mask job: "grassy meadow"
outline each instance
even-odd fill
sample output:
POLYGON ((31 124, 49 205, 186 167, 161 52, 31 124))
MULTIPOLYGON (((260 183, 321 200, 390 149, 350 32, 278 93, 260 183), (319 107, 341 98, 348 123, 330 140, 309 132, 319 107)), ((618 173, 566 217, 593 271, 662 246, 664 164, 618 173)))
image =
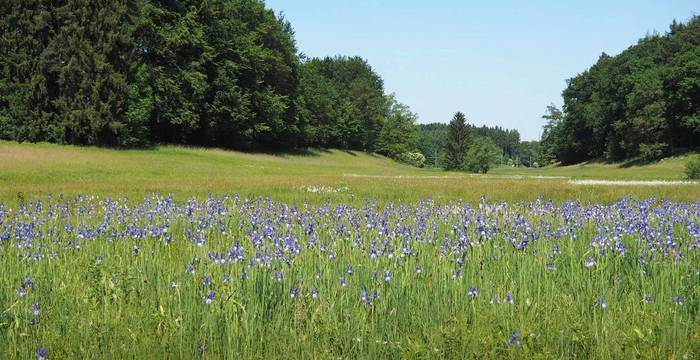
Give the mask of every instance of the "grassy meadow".
POLYGON ((682 158, 635 168, 596 164, 554 169, 496 169, 493 175, 471 175, 408 167, 378 156, 333 150, 286 154, 256 154, 166 146, 151 150, 114 151, 109 149, 1 142, 0 153, 0 358, 103 358, 308 359, 363 358, 452 359, 475 358, 647 358, 691 359, 700 357, 700 185, 614 186, 583 186, 570 183, 568 179, 682 179, 682 158))
POLYGON ((120 151, 90 147, 85 148, 47 144, 21 144, 0 141, 0 200, 14 204, 20 199, 55 194, 75 195, 90 194, 121 197, 126 196, 138 200, 155 192, 166 194, 172 192, 177 199, 183 200, 190 196, 203 197, 210 193, 219 195, 237 193, 243 196, 265 196, 289 202, 323 202, 330 196, 337 201, 354 202, 369 198, 384 202, 415 201, 429 197, 444 201, 458 199, 476 203, 484 195, 491 200, 534 200, 539 196, 557 201, 575 199, 600 202, 614 202, 625 196, 644 198, 655 196, 672 200, 695 200, 700 198, 700 184, 673 186, 586 186, 570 184, 568 179, 643 179, 679 180, 683 178, 684 157, 642 166, 600 165, 596 164, 544 169, 500 168, 487 175, 462 174, 433 169, 419 169, 397 163, 381 156, 335 150, 314 150, 293 154, 253 154, 212 149, 200 149, 164 146, 151 150, 136 150, 120 151))

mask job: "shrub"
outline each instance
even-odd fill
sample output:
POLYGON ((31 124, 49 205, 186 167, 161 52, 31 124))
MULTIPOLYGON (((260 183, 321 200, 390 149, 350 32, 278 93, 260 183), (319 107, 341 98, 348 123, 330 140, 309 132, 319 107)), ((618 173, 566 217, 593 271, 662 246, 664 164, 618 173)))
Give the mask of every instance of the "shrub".
POLYGON ((700 155, 691 156, 687 161, 685 168, 685 173, 687 178, 693 180, 700 179, 700 155))
POLYGON ((400 162, 413 166, 421 168, 425 166, 426 158, 422 153, 418 152, 406 152, 398 155, 397 160, 400 162))
POLYGON ((664 143, 656 143, 652 144, 639 144, 639 154, 642 159, 646 161, 656 160, 662 157, 666 152, 668 145, 664 143))
POLYGON ((491 139, 482 137, 476 139, 471 145, 466 155, 465 161, 466 169, 467 170, 477 173, 487 173, 492 166, 498 163, 501 157, 500 149, 498 147, 491 139))

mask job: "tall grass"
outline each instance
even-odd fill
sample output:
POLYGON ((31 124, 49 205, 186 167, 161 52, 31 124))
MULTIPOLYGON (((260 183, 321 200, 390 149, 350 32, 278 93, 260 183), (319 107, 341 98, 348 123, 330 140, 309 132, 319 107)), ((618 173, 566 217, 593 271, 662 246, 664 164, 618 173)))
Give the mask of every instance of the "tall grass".
POLYGON ((14 208, 0 206, 0 358, 30 358, 43 346, 51 358, 448 358, 695 358, 700 356, 700 230, 700 204, 625 200, 609 205, 568 202, 493 202, 487 199, 473 205, 463 202, 346 203, 290 204, 262 198, 212 197, 204 201, 151 197, 141 201, 84 197, 27 202, 14 208), (36 304, 41 312, 36 316, 31 304, 36 304), (469 297, 473 287, 479 295, 469 297))

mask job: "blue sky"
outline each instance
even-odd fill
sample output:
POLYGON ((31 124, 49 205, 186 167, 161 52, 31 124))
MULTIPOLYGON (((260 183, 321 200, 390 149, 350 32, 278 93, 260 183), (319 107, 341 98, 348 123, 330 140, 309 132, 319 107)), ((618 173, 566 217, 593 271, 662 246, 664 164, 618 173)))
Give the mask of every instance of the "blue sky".
POLYGON ((526 1, 384 0, 267 0, 266 5, 278 12, 282 11, 295 29, 298 48, 308 56, 319 57, 338 54, 363 56, 383 78, 387 93, 395 92, 399 101, 406 103, 418 114, 421 123, 448 122, 457 110, 464 112, 470 123, 519 129, 524 140, 538 139, 544 121, 540 118, 549 102, 561 105, 561 92, 565 86, 565 80, 583 71, 594 63, 603 51, 612 55, 621 52, 649 32, 665 32, 674 18, 683 21, 700 12, 699 0, 612 0, 604 1, 532 0, 526 1))

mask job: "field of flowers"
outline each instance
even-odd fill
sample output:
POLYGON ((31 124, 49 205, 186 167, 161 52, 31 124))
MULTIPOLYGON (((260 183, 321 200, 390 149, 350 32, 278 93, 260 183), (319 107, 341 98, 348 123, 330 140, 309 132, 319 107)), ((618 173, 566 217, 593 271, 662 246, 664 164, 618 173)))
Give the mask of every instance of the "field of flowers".
POLYGON ((285 203, 265 198, 246 199, 236 195, 176 201, 173 197, 154 195, 141 200, 86 196, 70 197, 55 196, 26 201, 14 207, 0 206, 0 359, 123 358, 511 358, 700 358, 700 203, 626 199, 610 204, 538 201, 503 202, 484 199, 476 203, 427 201, 378 204, 369 199, 359 205, 329 201, 325 204, 285 203))

